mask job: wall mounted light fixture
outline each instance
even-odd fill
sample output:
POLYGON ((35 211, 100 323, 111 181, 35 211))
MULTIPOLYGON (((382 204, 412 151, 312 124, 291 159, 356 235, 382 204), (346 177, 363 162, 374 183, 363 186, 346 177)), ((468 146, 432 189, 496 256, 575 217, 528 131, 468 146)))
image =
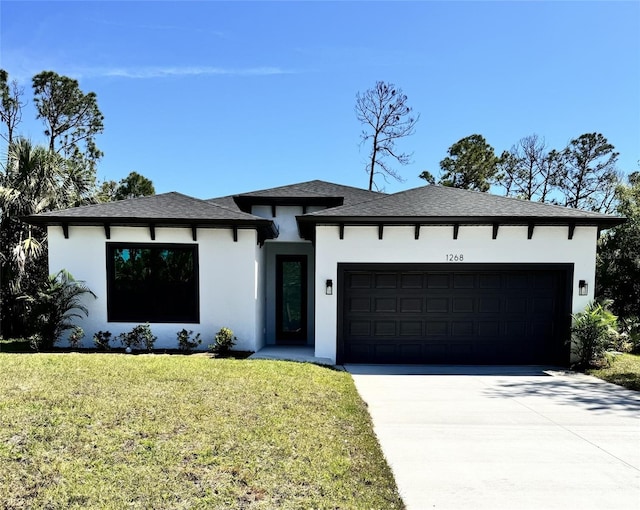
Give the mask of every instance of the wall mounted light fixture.
POLYGON ((327 279, 326 282, 326 292, 325 290, 326 295, 332 295, 333 293, 333 282, 331 279, 327 279))
POLYGON ((587 280, 579 280, 579 295, 582 296, 586 296, 588 293, 588 285, 586 281, 587 280))

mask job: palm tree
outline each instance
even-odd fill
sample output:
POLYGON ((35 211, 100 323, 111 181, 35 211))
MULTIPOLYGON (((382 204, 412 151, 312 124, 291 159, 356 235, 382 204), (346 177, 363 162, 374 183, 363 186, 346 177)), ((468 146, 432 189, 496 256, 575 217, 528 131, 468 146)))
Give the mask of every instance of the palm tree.
POLYGON ((91 294, 95 299, 95 295, 83 282, 76 280, 67 270, 61 270, 56 274, 48 276, 38 287, 33 295, 26 295, 22 296, 28 305, 28 315, 37 337, 34 347, 50 349, 63 333, 74 328, 73 319, 88 315, 88 310, 82 303, 81 297, 86 294, 91 294))
POLYGON ((17 298, 22 293, 33 293, 37 282, 46 278, 48 271, 46 265, 46 230, 29 225, 22 221, 21 217, 89 202, 95 191, 86 171, 75 166, 69 161, 41 146, 35 146, 26 138, 17 138, 9 145, 6 166, 0 170, 0 281, 2 296, 3 333, 20 334, 23 308, 17 298))

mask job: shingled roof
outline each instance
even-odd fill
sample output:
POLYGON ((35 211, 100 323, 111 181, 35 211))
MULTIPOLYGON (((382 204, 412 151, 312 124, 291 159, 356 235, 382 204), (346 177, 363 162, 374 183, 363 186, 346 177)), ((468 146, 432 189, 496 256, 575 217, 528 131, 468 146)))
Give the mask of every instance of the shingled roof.
POLYGON ((587 211, 494 195, 486 193, 434 185, 430 185, 411 189, 349 206, 347 205, 298 216, 301 232, 305 238, 311 238, 313 226, 317 224, 349 224, 370 225, 391 224, 402 225, 435 224, 445 225, 478 224, 505 224, 520 225, 527 224, 568 225, 593 225, 602 228, 612 227, 623 222, 624 218, 587 211))
POLYGON ((100 225, 119 226, 123 225, 134 226, 168 226, 185 225, 195 227, 216 227, 257 228, 266 239, 278 236, 272 221, 237 210, 234 210, 175 192, 162 194, 119 201, 89 205, 48 212, 24 218, 27 222, 38 225, 100 225))
POLYGON ((335 207, 343 205, 352 205, 384 196, 384 194, 353 187, 341 185, 319 180, 314 180, 306 182, 266 189, 231 196, 209 199, 207 202, 230 208, 235 208, 248 213, 253 205, 321 205, 327 207, 335 207))

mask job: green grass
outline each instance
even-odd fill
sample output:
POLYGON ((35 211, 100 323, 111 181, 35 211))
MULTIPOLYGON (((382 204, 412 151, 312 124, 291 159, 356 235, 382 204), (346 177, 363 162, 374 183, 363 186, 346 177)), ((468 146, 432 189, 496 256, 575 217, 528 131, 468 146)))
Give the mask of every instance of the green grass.
POLYGON ((264 509, 269 508, 383 509, 404 508, 374 434, 365 404, 360 399, 349 374, 312 365, 276 361, 211 359, 206 356, 87 354, 0 354, 0 508, 43 508, 264 509))
POLYGON ((587 373, 612 383, 617 384, 636 391, 640 391, 640 355, 634 354, 619 354, 612 357, 611 366, 607 368, 587 371, 587 373))

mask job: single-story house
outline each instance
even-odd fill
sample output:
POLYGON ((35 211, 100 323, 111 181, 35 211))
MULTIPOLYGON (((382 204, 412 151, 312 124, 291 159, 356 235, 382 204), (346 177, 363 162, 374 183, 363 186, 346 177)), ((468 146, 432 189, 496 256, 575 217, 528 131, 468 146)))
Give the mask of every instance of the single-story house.
POLYGON ((87 332, 86 347, 97 330, 109 330, 115 335, 149 321, 160 348, 177 348, 176 332, 184 328, 201 333, 207 345, 221 327, 230 327, 238 337, 237 349, 256 351, 271 345, 312 345, 315 355, 340 363, 435 363, 568 364, 571 314, 581 311, 593 297, 597 240, 600 230, 620 224, 624 219, 614 216, 433 185, 387 194, 317 180, 207 200, 171 193, 73 208, 31 216, 28 221, 48 228, 49 268, 52 273, 64 268, 88 285, 98 298, 85 300, 90 315, 77 323, 87 332))

